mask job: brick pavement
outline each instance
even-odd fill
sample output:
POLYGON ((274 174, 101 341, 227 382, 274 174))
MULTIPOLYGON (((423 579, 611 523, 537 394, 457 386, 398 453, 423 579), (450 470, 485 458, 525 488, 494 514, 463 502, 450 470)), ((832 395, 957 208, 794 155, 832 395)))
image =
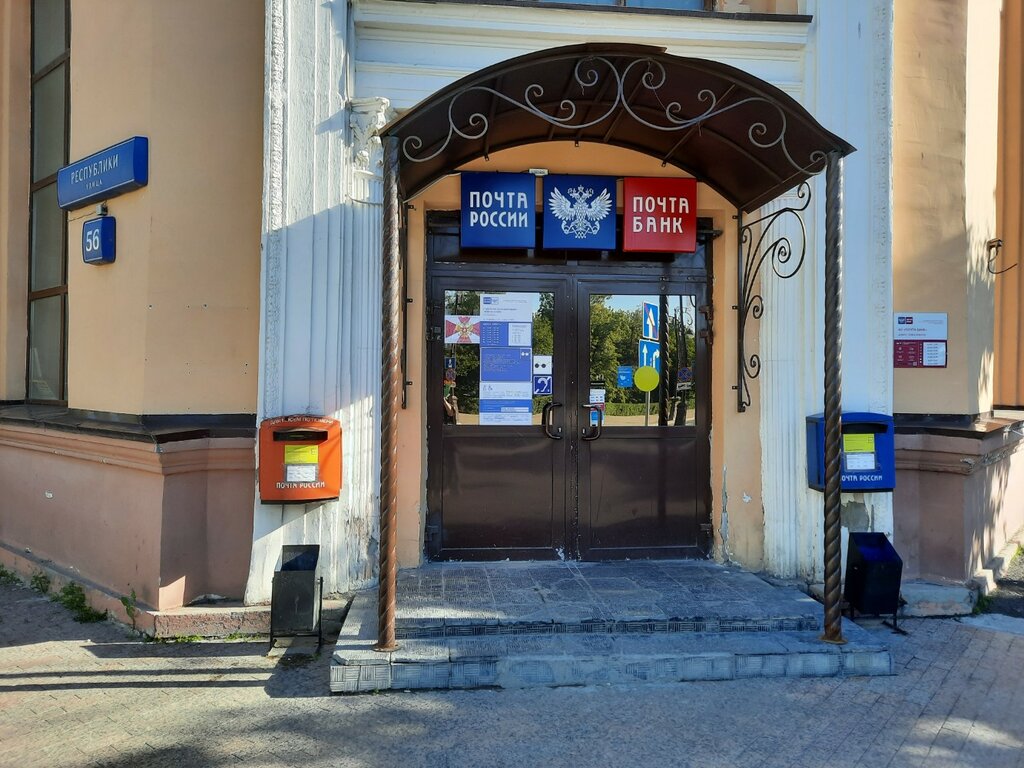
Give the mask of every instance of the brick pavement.
POLYGON ((986 611, 1024 618, 1024 552, 1018 551, 1003 575, 996 583, 997 587, 995 591, 989 595, 989 604, 986 611))
POLYGON ((908 637, 890 636, 899 671, 895 677, 804 680, 754 680, 666 685, 337 696, 327 696, 329 653, 304 665, 266 658, 266 643, 144 644, 114 624, 76 624, 65 610, 27 588, 0 586, 0 766, 445 766, 779 766, 947 766, 1024 767, 1024 637, 983 630, 948 620, 907 620, 908 637))

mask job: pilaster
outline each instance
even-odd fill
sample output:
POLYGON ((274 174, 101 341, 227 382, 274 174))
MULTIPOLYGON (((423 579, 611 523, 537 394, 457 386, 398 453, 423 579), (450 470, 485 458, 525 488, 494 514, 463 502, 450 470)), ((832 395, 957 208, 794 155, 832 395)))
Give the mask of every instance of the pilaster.
POLYGON ((302 0, 267 0, 264 210, 260 392, 259 418, 295 413, 324 414, 341 420, 343 436, 343 488, 337 502, 305 505, 255 505, 253 547, 246 597, 248 603, 268 601, 272 576, 284 543, 320 543, 320 569, 327 593, 353 590, 373 581, 376 557, 377 455, 380 381, 380 197, 374 132, 386 118, 387 100, 369 99, 350 101, 349 12, 345 1, 311 4, 302 0))

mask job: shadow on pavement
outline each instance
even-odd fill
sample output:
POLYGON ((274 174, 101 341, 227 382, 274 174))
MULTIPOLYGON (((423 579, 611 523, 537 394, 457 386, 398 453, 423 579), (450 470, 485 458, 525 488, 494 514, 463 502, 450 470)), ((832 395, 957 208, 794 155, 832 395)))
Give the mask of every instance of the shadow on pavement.
POLYGON ((329 695, 329 665, 335 637, 326 635, 319 653, 290 652, 284 655, 268 656, 271 647, 267 640, 192 642, 156 642, 144 640, 125 626, 111 622, 77 623, 71 613, 42 594, 23 586, 0 585, 0 696, 9 693, 134 689, 185 689, 264 688, 270 698, 303 698, 329 695))
POLYGON ((221 642, 217 641, 171 642, 135 640, 126 642, 110 643, 94 643, 83 647, 99 659, 154 658, 215 658, 261 656, 266 654, 269 643, 264 641, 221 642))

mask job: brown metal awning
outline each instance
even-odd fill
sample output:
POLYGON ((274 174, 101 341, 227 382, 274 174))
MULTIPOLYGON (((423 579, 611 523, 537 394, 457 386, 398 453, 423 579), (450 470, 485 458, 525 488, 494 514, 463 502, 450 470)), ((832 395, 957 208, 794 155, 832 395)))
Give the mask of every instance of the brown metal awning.
POLYGON ((467 162, 514 146, 549 141, 572 141, 611 144, 653 156, 692 175, 717 190, 740 210, 752 211, 824 169, 826 155, 834 151, 844 157, 855 148, 821 126, 803 107, 781 90, 739 69, 720 63, 671 55, 658 46, 591 43, 545 50, 512 59, 474 73, 442 89, 381 130, 381 135, 399 139, 399 184, 407 199, 467 162))
MULTIPOLYGON (((669 55, 660 47, 595 43, 541 51, 494 65, 444 88, 380 131, 383 141, 383 270, 382 333, 380 579, 377 651, 390 651, 396 647, 395 612, 397 561, 397 420, 403 376, 399 321, 406 303, 400 293, 400 197, 409 198, 468 162, 511 147, 549 141, 597 142, 632 149, 684 170, 717 190, 743 213, 755 210, 822 171, 826 171, 824 344, 825 424, 825 580, 823 641, 842 644, 840 557, 840 490, 842 283, 842 158, 855 148, 822 127, 807 111, 782 91, 742 71, 720 63, 669 55)), ((764 303, 748 291, 769 253, 777 275, 777 261, 780 243, 787 243, 784 262, 791 256, 785 236, 760 249, 764 238, 759 238, 748 265, 739 264, 740 312, 759 318, 764 303)), ((741 340, 739 369, 749 366, 741 340)))

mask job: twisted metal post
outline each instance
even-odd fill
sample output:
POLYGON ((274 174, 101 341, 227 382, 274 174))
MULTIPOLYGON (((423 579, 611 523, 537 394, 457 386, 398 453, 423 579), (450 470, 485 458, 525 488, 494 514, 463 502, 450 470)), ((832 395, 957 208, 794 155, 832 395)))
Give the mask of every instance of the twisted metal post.
POLYGON ((838 152, 832 152, 827 157, 825 231, 825 367, 824 376, 825 398, 824 412, 825 432, 824 557, 824 641, 837 644, 846 642, 842 635, 841 598, 840 459, 842 394, 841 390, 842 280, 842 188, 843 184, 842 157, 838 152))
POLYGON ((397 561, 397 417, 400 406, 401 384, 400 325, 401 297, 400 263, 398 170, 399 154, 397 137, 384 137, 383 141, 383 219, 382 248, 383 252, 381 422, 380 518, 378 617, 378 639, 374 648, 378 651, 390 651, 397 648, 395 628, 397 561))

